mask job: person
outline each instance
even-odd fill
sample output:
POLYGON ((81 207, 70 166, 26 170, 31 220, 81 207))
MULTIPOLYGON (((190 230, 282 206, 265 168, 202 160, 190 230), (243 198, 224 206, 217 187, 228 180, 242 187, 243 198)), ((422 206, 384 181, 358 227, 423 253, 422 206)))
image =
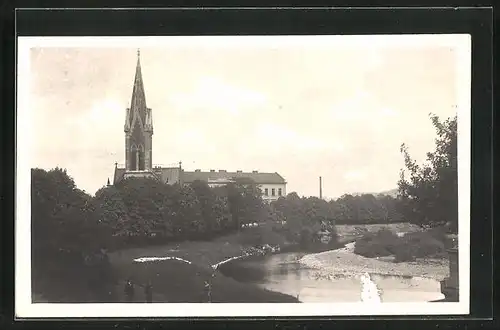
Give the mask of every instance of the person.
POLYGON ((211 303, 211 283, 207 281, 203 282, 205 283, 205 289, 207 296, 207 302, 210 303, 211 303))
POLYGON ((147 303, 151 303, 152 301, 152 286, 151 281, 148 281, 148 282, 145 287, 145 294, 147 303))
POLYGON ((128 303, 133 301, 134 293, 134 286, 131 280, 130 279, 126 281, 125 288, 125 295, 128 303))

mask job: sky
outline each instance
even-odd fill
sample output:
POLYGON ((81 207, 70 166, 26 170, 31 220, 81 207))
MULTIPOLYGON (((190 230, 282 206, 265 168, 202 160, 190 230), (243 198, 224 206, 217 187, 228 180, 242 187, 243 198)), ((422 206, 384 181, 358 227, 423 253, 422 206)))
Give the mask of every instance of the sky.
MULTIPOLYGON (((306 196, 319 194, 319 176, 323 177, 323 196, 334 198, 346 193, 377 192, 396 188, 400 170, 404 165, 399 145, 406 143, 412 156, 420 163, 425 160, 426 153, 434 149, 435 131, 429 118, 429 112, 444 118, 456 115, 457 101, 457 50, 451 46, 432 43, 376 43, 368 41, 357 43, 324 42, 309 43, 304 38, 280 43, 279 37, 268 37, 267 42, 245 42, 240 38, 219 42, 168 42, 156 46, 150 43, 141 47, 141 64, 147 104, 153 112, 153 164, 171 166, 181 161, 184 169, 277 172, 288 181, 287 191, 306 196)), ((113 178, 114 163, 124 164, 124 137, 125 110, 130 104, 137 57, 137 45, 115 46, 111 43, 106 47, 60 47, 35 47, 30 50, 29 102, 25 103, 31 123, 31 166, 48 169, 58 166, 66 169, 80 188, 92 194, 113 178)))

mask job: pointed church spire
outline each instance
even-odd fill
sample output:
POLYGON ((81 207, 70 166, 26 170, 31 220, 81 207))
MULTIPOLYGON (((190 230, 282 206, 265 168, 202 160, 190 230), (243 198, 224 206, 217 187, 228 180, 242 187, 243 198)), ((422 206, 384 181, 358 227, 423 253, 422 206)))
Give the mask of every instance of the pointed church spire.
POLYGON ((107 186, 110 186, 110 181, 108 176, 107 182, 107 186))
POLYGON ((140 51, 138 48, 137 53, 137 60, 135 76, 134 82, 131 102, 130 107, 130 112, 128 116, 130 121, 128 125, 132 126, 132 119, 135 113, 139 114, 142 123, 144 124, 146 120, 146 114, 147 110, 143 79, 142 80, 142 75, 140 57, 140 51))

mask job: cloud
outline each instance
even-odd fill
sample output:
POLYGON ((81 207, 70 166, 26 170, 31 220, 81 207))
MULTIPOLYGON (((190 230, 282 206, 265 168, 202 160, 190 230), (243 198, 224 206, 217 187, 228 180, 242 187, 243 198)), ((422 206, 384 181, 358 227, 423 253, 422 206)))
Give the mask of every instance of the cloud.
POLYGON ((213 77, 202 77, 191 91, 182 93, 172 96, 171 101, 180 111, 193 110, 199 110, 213 112, 222 112, 237 115, 243 110, 253 107, 261 107, 265 105, 267 99, 264 95, 255 91, 233 85, 227 84, 221 80, 213 77))
POLYGON ((258 142, 255 144, 260 145, 268 145, 274 150, 281 150, 284 148, 288 148, 303 151, 308 151, 323 150, 334 145, 338 151, 343 151, 343 145, 340 143, 329 143, 322 139, 312 136, 298 133, 298 132, 276 124, 267 122, 268 123, 262 123, 257 126, 255 132, 255 138, 258 142))
POLYGON ((364 171, 360 170, 350 170, 344 174, 344 179, 347 181, 358 181, 363 179, 366 177, 366 173, 364 171))
POLYGON ((373 95, 366 91, 362 91, 357 93, 352 97, 342 101, 332 106, 330 113, 331 117, 336 120, 361 121, 371 121, 375 119, 380 119, 381 116, 386 118, 399 116, 398 112, 390 108, 381 106, 373 96, 373 95))

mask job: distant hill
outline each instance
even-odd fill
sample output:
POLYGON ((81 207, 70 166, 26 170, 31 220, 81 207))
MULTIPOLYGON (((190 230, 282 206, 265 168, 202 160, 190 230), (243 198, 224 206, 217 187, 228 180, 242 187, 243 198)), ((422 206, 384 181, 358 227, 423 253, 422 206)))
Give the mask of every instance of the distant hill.
POLYGON ((394 198, 396 198, 398 193, 398 189, 397 188, 389 190, 380 192, 363 192, 351 193, 352 196, 359 196, 365 194, 371 194, 375 196, 390 196, 394 198))
POLYGON ((398 188, 394 188, 396 189, 393 189, 377 193, 374 195, 387 195, 395 198, 396 197, 397 197, 398 192, 398 188))

